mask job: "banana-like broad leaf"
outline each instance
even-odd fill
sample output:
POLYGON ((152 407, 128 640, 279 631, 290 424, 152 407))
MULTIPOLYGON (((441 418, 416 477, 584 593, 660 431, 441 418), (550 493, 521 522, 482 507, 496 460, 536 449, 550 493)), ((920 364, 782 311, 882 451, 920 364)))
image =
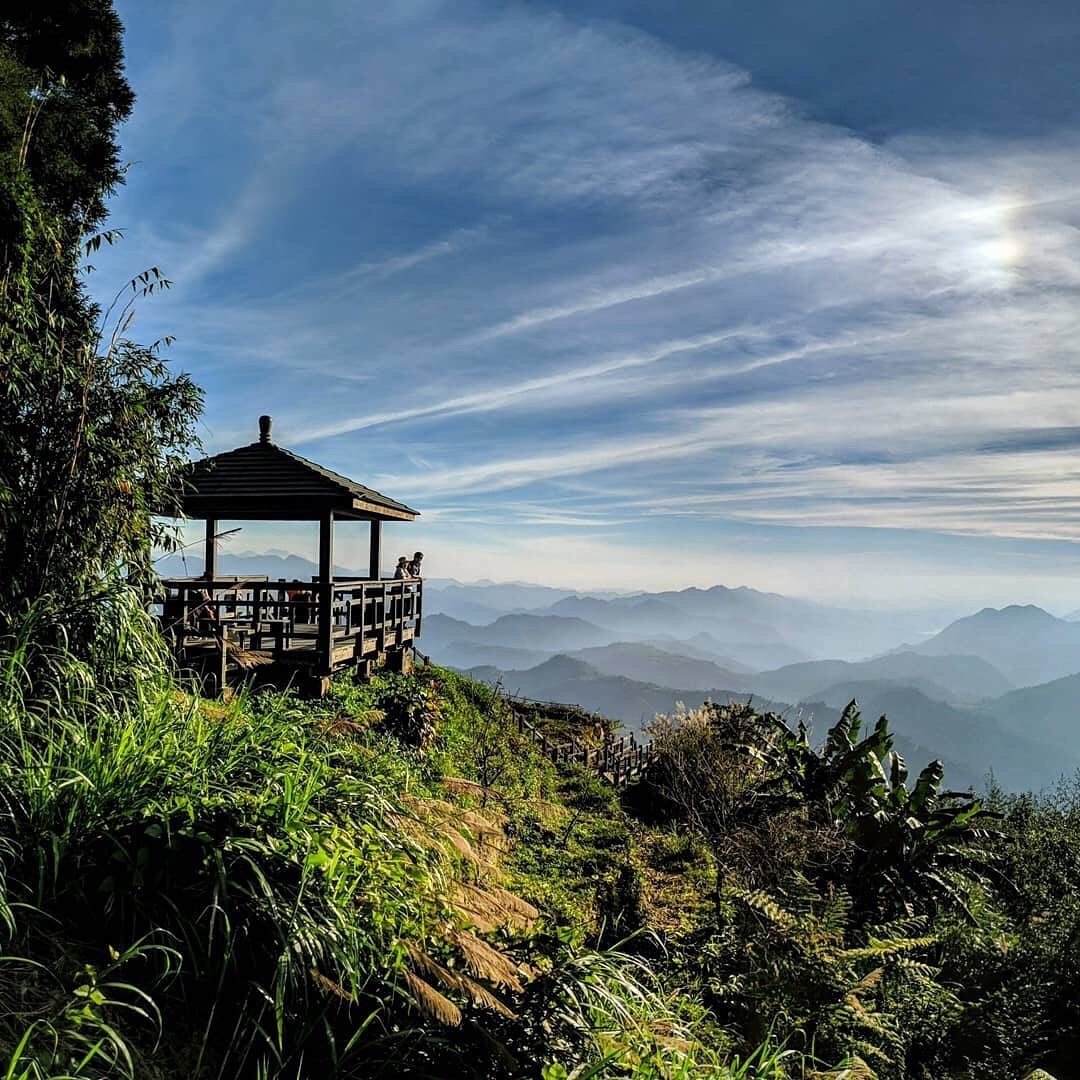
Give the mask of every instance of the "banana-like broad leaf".
POLYGON ((852 699, 843 711, 839 720, 828 732, 824 749, 824 757, 828 759, 846 752, 853 748, 861 726, 860 712, 856 700, 852 699))
POLYGON ((937 798, 944 775, 944 768, 941 760, 934 760, 921 771, 911 795, 909 802, 912 812, 917 814, 923 811, 932 809, 932 803, 937 798))
POLYGON ((890 750, 889 754, 890 766, 890 780, 893 791, 899 802, 907 801, 908 795, 905 785, 908 774, 905 762, 901 755, 894 750, 890 750))

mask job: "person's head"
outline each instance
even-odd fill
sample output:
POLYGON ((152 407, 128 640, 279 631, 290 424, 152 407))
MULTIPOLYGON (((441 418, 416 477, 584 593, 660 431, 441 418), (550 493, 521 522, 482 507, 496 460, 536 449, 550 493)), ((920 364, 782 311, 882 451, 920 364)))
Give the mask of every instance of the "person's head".
POLYGON ((418 551, 414 553, 413 560, 416 563, 420 563, 423 558, 423 553, 418 551))
POLYGON ((406 565, 409 561, 407 556, 403 555, 399 557, 397 564, 398 567, 402 567, 406 565))

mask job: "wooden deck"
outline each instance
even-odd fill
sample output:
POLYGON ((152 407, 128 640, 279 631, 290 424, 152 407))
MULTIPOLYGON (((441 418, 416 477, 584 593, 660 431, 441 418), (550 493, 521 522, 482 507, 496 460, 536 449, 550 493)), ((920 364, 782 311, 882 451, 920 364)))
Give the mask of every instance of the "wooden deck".
POLYGON ((388 654, 402 653, 420 633, 422 617, 422 582, 418 580, 346 580, 331 583, 244 578, 188 578, 163 580, 162 628, 181 668, 213 673, 224 686, 230 670, 276 664, 322 679, 340 670, 388 654))

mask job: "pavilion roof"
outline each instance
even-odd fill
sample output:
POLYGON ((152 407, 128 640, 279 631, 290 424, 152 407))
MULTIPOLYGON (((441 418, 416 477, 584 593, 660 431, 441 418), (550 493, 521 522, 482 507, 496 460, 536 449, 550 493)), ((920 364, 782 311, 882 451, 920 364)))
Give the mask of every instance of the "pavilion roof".
POLYGON ((417 511, 362 484, 315 463, 271 442, 269 417, 260 418, 262 433, 259 441, 192 463, 185 472, 186 490, 181 500, 184 515, 192 518, 248 520, 318 520, 329 510, 340 520, 413 520, 419 515, 417 511))

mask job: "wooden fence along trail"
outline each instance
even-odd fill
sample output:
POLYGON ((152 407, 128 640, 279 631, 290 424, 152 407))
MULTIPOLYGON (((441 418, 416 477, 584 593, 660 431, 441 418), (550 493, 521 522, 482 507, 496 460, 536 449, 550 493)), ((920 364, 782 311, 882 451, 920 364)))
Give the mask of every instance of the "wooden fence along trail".
MULTIPOLYGON (((651 740, 639 743, 633 733, 614 739, 607 738, 601 746, 588 746, 572 737, 555 739, 531 722, 519 706, 525 706, 563 713, 564 717, 589 715, 579 706, 565 703, 538 701, 507 695, 499 686, 494 689, 508 706, 515 719, 518 732, 530 738, 548 760, 558 764, 579 764, 595 772, 618 789, 645 776, 653 755, 653 744, 651 740)), ((427 668, 433 664, 431 658, 421 652, 413 642, 413 653, 427 668)))
MULTIPOLYGON (((572 738, 555 741, 533 724, 520 711, 514 710, 518 731, 530 737, 539 747, 543 755, 553 762, 563 764, 580 764, 592 770, 618 789, 645 775, 652 757, 653 745, 651 741, 639 743, 633 733, 623 736, 616 740, 608 740, 598 747, 588 747, 572 738)), ((559 703, 529 703, 544 706, 568 707, 559 703)), ((514 703, 510 700, 511 710, 514 703)))

